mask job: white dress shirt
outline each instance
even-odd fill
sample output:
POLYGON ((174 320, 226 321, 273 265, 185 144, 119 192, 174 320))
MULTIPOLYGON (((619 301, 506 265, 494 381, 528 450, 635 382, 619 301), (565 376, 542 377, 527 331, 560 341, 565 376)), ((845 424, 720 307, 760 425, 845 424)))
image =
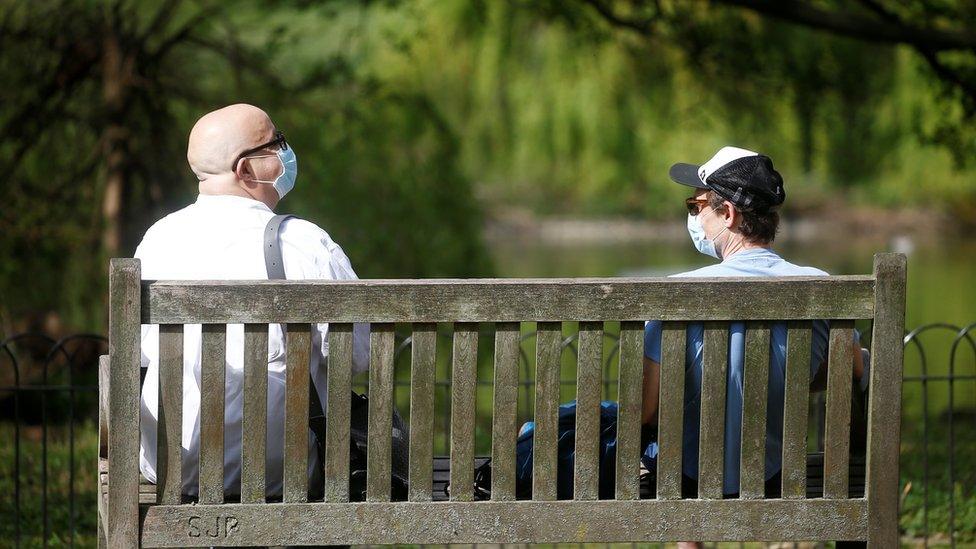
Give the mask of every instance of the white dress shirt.
MULTIPOLYGON (((143 279, 168 280, 267 279, 263 247, 264 229, 274 214, 265 204, 248 198, 224 195, 200 195, 195 203, 161 219, 148 230, 134 256, 141 260, 143 279)), ((357 279, 347 256, 325 231, 309 221, 293 218, 283 222, 279 235, 286 277, 290 279, 319 279, 342 280, 357 279)), ((244 336, 242 324, 227 325, 226 361, 224 459, 224 485, 226 494, 240 494, 244 336)), ((183 457, 183 493, 193 496, 198 493, 201 354, 201 325, 184 326, 183 405, 182 439, 183 457)), ((269 326, 266 470, 267 496, 276 496, 282 493, 285 383, 285 347, 280 324, 269 326)), ((148 368, 142 392, 140 469, 150 481, 156 482, 158 371, 158 325, 142 325, 142 366, 148 368)), ((328 354, 327 324, 319 324, 312 332, 311 372, 323 406, 326 400, 326 371, 318 365, 328 354)), ((368 324, 354 327, 353 372, 358 373, 368 369, 368 324)), ((318 470, 318 457, 310 434, 309 445, 309 475, 318 470)))

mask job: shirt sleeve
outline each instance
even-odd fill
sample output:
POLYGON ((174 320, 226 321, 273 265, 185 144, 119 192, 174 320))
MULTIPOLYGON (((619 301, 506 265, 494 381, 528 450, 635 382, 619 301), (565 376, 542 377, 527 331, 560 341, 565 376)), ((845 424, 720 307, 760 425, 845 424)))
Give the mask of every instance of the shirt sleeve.
POLYGON ((648 359, 660 364, 661 354, 661 346, 662 324, 660 320, 647 321, 645 325, 644 344, 644 356, 648 359))
MULTIPOLYGON (((369 366, 369 347, 370 327, 369 323, 353 323, 353 347, 352 368, 354 374, 361 373, 367 371, 369 366)), ((330 277, 337 280, 359 280, 348 257, 339 245, 330 240, 331 246, 329 250, 330 254, 328 266, 330 277)))
MULTIPOLYGON (((326 231, 307 221, 293 218, 283 223, 281 235, 283 252, 287 249, 297 252, 293 255, 300 257, 296 265, 289 261, 290 257, 285 257, 286 272, 293 266, 302 271, 302 278, 329 280, 359 280, 348 257, 339 245, 333 241, 326 231)), ((368 370, 369 358, 369 323, 356 323, 353 327, 353 348, 352 365, 353 373, 360 373, 368 370)), ((321 336, 321 356, 328 356, 327 324, 321 324, 317 326, 321 336)), ((300 278, 294 277, 289 274, 289 278, 300 278)))

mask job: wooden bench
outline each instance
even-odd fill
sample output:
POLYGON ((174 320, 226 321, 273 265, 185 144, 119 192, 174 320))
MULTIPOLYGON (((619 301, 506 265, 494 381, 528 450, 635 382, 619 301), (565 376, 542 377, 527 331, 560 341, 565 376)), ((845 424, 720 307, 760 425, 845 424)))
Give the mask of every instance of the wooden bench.
POLYGON ((107 451, 100 462, 99 541, 112 547, 149 547, 350 544, 625 542, 689 540, 851 540, 882 548, 898 544, 898 465, 905 294, 905 257, 882 253, 869 276, 720 279, 615 278, 611 279, 284 281, 141 281, 138 260, 112 259, 110 273, 110 353, 102 362, 100 432, 107 451), (181 495, 182 324, 203 323, 202 388, 207 394, 222 395, 224 324, 245 323, 244 437, 240 502, 223 501, 223 399, 207 399, 202 403, 199 499, 188 504, 181 495), (281 502, 265 502, 264 442, 265 354, 268 322, 288 324, 284 488, 281 502), (367 502, 348 502, 349 390, 353 322, 370 322, 369 427, 367 502), (330 322, 324 498, 310 502, 306 480, 310 323, 330 322), (789 332, 783 438, 782 497, 765 498, 763 467, 769 328, 773 321, 786 321, 789 332), (735 320, 747 321, 744 413, 740 498, 722 498, 728 323, 735 320), (705 322, 698 495, 681 497, 682 390, 684 374, 685 323, 705 322), (643 320, 663 319, 658 472, 653 491, 641 486, 639 466, 643 320), (576 397, 578 401, 574 500, 556 500, 556 482, 560 357, 564 322, 579 323, 576 397), (142 483, 139 470, 140 326, 160 324, 160 400, 158 486, 142 483), (390 467, 390 421, 393 402, 394 324, 412 329, 409 418, 409 501, 391 501, 390 467), (524 322, 536 322, 534 403, 536 425, 532 500, 515 500, 516 405, 519 388, 520 326, 524 322), (598 500, 598 446, 604 329, 619 325, 618 445, 614 500, 598 500), (479 327, 495 332, 491 432, 492 483, 490 501, 474 501, 476 386, 479 327), (863 461, 850 453, 851 348, 846 344, 856 319, 873 319, 867 454, 863 461), (807 456, 810 319, 831 319, 825 443, 823 455, 807 456), (449 458, 433 456, 435 407, 436 323, 452 323, 449 458), (442 498, 444 478, 450 482, 450 498, 442 498))

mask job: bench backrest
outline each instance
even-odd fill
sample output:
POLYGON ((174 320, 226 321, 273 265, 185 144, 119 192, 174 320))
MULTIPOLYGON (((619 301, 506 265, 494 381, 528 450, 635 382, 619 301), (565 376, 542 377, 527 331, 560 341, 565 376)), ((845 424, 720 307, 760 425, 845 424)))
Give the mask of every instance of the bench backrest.
POLYGON ((905 256, 876 255, 873 275, 758 279, 669 279, 665 278, 303 281, 141 281, 138 260, 112 259, 110 281, 110 352, 108 536, 111 546, 274 545, 324 544, 600 542, 692 539, 723 540, 843 539, 893 547, 897 540, 898 463, 905 280, 905 256), (160 324, 158 504, 139 510, 140 324, 160 324), (245 363, 241 503, 223 503, 224 332, 227 323, 245 324, 245 363), (288 324, 283 502, 265 503, 267 323, 288 324), (371 322, 367 502, 348 502, 349 406, 353 322, 371 322), (201 432, 198 503, 181 504, 182 324, 202 323, 201 432), (663 319, 657 498, 639 499, 639 467, 643 331, 645 319, 663 319), (866 488, 864 498, 848 497, 851 374, 850 334, 857 319, 873 319, 866 488), (807 498, 805 489, 811 319, 831 319, 823 498, 807 498), (324 502, 308 502, 307 475, 310 323, 330 322, 324 502), (722 499, 728 322, 747 321, 740 499, 722 499), (683 391, 685 368, 685 326, 689 322, 705 322, 698 499, 681 499, 683 391), (785 320, 788 329, 781 499, 764 499, 764 449, 770 324, 785 320), (555 501, 562 322, 578 322, 577 433, 574 500, 555 501), (390 421, 393 402, 394 324, 411 326, 409 501, 390 502, 390 421), (599 407, 606 322, 619 323, 618 431, 615 500, 598 500, 599 407), (531 501, 515 501, 516 402, 519 388, 520 326, 524 322, 538 323, 535 349, 533 494, 531 501), (491 501, 473 501, 475 396, 479 323, 494 328, 491 501), (450 502, 432 502, 431 487, 437 323, 453 323, 450 399, 450 502))

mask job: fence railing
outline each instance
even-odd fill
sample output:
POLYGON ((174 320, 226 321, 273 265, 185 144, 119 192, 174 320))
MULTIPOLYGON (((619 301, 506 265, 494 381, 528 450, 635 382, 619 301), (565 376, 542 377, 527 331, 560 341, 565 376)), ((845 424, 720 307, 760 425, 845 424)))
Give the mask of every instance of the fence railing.
MULTIPOLYGON (((0 546, 94 545, 97 442, 97 357, 107 351, 107 338, 96 334, 77 334, 57 340, 38 334, 19 334, 0 341, 0 546)), ((920 326, 905 336, 906 354, 902 432, 902 527, 905 538, 926 546, 976 542, 976 357, 976 323, 965 326, 937 323, 920 326)), ((522 349, 519 418, 531 418, 532 355, 522 349)), ((608 331, 605 355, 604 398, 615 398, 614 360, 617 350, 616 336, 608 331)), ((446 400, 450 390, 450 367, 439 368, 436 386, 446 400)), ((398 363, 409 358, 410 338, 399 338, 396 350, 398 363)), ((566 335, 561 345, 570 359, 576 352, 576 334, 566 335)), ((398 402, 407 397, 409 378, 395 380, 398 402)), ((569 377, 560 380, 568 392, 574 391, 575 380, 569 377)), ((444 445, 449 428, 449 415, 443 425, 444 445)), ((523 343, 534 337, 533 331, 523 332, 523 343)), ((489 388, 491 381, 479 378, 479 386, 489 388)))
POLYGON ((976 543, 976 407, 976 323, 962 326, 946 323, 920 325, 904 337, 906 366, 903 392, 905 399, 902 426, 902 469, 912 474, 902 476, 905 487, 903 501, 910 495, 914 483, 920 483, 921 504, 902 506, 903 528, 906 522, 920 526, 919 536, 927 548, 935 530, 934 541, 955 547, 957 542, 976 543), (941 344, 927 346, 922 342, 925 337, 935 338, 941 344), (933 512, 938 515, 938 526, 933 529, 930 520, 933 512), (966 519, 960 522, 957 511, 961 503, 966 519), (905 514, 916 512, 915 520, 905 520, 905 514), (961 456, 966 460, 960 464, 956 459, 961 456))

